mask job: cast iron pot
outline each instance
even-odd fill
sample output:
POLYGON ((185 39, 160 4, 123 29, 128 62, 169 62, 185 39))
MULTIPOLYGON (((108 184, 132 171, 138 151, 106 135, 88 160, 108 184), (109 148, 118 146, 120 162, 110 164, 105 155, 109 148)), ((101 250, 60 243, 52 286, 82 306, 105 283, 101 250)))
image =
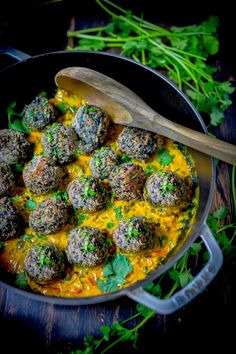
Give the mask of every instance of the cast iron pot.
MULTIPOLYGON (((108 301, 125 295, 145 305, 161 314, 172 313, 189 302, 203 290, 215 276, 222 264, 223 259, 222 252, 206 224, 206 218, 211 204, 215 173, 213 159, 197 151, 189 149, 195 161, 200 184, 200 202, 195 222, 190 233, 181 237, 177 246, 169 255, 163 265, 144 280, 138 282, 124 289, 111 293, 92 297, 76 298, 66 298, 45 296, 19 289, 13 286, 1 275, 0 285, 7 287, 24 296, 49 303, 65 305, 88 305, 108 301), (179 291, 166 301, 158 299, 144 290, 142 286, 158 277, 178 260, 190 246, 199 235, 210 254, 209 261, 193 280, 184 288, 179 291)), ((185 95, 171 82, 165 77, 153 70, 128 59, 106 53, 85 51, 75 52, 54 52, 32 57, 12 49, 6 48, 1 52, 16 59, 18 63, 10 66, 0 72, 0 128, 6 127, 7 122, 6 109, 10 102, 15 101, 23 105, 31 100, 41 91, 51 92, 55 89, 54 76, 61 69, 71 66, 84 66, 101 72, 121 82, 135 92, 155 110, 166 116, 188 127, 207 133, 207 129, 199 114, 185 95)))

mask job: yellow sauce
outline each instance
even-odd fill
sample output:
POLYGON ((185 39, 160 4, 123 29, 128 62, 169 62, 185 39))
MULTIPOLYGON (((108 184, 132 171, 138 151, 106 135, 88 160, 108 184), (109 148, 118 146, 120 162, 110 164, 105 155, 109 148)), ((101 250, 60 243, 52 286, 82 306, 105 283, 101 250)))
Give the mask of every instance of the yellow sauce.
MULTIPOLYGON (((130 255, 126 255, 132 264, 134 270, 127 276, 126 283, 122 286, 125 287, 146 277, 148 273, 156 269, 158 265, 176 245, 182 229, 185 225, 187 219, 190 224, 194 221, 194 217, 196 213, 198 201, 197 189, 191 202, 194 206, 191 213, 190 220, 188 213, 181 210, 185 207, 182 203, 181 208, 175 207, 167 210, 156 208, 145 201, 128 201, 114 200, 113 207, 109 206, 104 210, 99 211, 92 214, 86 213, 89 216, 82 222, 80 226, 89 226, 107 230, 109 237, 112 238, 112 234, 119 223, 114 209, 119 207, 122 212, 124 219, 134 216, 144 216, 155 223, 161 224, 157 229, 158 236, 166 236, 163 245, 139 254, 130 255), (107 228, 107 223, 113 223, 114 225, 112 229, 107 228)), ((102 273, 104 264, 91 268, 83 268, 75 267, 68 270, 67 275, 64 279, 43 286, 30 281, 29 284, 32 290, 47 295, 69 297, 84 297, 102 294, 96 283, 97 277, 102 279, 102 273)), ((25 229, 25 235, 17 239, 12 239, 6 242, 6 247, 0 252, 0 262, 7 271, 16 275, 23 271, 23 264, 24 258, 31 245, 40 242, 53 242, 62 249, 66 248, 69 232, 77 226, 68 224, 64 229, 57 233, 45 236, 37 234, 28 228, 25 229)), ((149 165, 154 165, 158 168, 175 171, 180 177, 190 179, 194 169, 194 162, 189 163, 183 154, 171 140, 162 138, 163 143, 162 147, 168 148, 170 154, 175 156, 171 164, 166 167, 161 166, 157 160, 157 154, 147 163, 134 162, 145 168, 149 165)), ((62 182, 60 187, 64 190, 69 182, 85 173, 89 175, 91 172, 88 163, 91 157, 81 154, 75 161, 63 167, 66 173, 66 177, 62 182)), ((26 202, 32 199, 38 204, 52 195, 36 196, 23 187, 17 187, 14 193, 14 202, 19 208, 26 221, 30 212, 24 206, 26 202)), ((59 89, 55 98, 51 100, 54 103, 62 101, 72 106, 78 107, 84 102, 78 97, 70 94, 59 89)), ((105 145, 112 146, 115 151, 120 154, 116 140, 123 127, 117 125, 113 125, 109 132, 107 141, 105 145)), ((28 138, 29 141, 35 144, 34 154, 40 154, 44 151, 40 142, 42 132, 31 132, 28 138)), ((66 125, 71 125, 73 117, 73 113, 68 113, 57 120, 66 125)))

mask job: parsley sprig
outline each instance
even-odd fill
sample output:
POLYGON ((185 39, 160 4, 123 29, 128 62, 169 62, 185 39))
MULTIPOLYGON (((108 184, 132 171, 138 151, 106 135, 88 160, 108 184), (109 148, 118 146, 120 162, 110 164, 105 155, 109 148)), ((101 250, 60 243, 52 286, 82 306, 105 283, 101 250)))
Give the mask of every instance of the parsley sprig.
POLYGON ((229 81, 220 82, 215 79, 216 67, 209 65, 207 59, 218 52, 219 48, 219 44, 217 33, 219 22, 217 17, 211 16, 209 19, 198 25, 179 27, 174 26, 169 29, 163 28, 148 21, 141 17, 135 16, 130 10, 126 10, 119 6, 109 0, 95 0, 98 5, 111 17, 111 21, 106 25, 95 28, 91 28, 68 32, 68 37, 73 37, 79 40, 78 45, 67 49, 82 50, 105 50, 111 48, 119 48, 121 55, 127 56, 143 64, 162 71, 164 70, 172 81, 176 82, 179 88, 186 92, 199 111, 210 116, 210 125, 215 126, 222 123, 224 119, 224 112, 231 104, 230 95, 235 90, 229 81))

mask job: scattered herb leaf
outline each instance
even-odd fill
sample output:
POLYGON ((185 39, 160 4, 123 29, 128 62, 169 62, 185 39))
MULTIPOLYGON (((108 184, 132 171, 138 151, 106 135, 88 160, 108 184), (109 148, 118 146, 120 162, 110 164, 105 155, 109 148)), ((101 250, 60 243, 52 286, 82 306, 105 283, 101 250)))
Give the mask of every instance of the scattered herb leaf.
POLYGON ((126 281, 126 276, 131 272, 133 268, 129 260, 124 256, 119 253, 115 253, 117 254, 112 258, 108 260, 103 269, 103 276, 106 280, 97 279, 97 283, 101 291, 105 293, 118 290, 119 286, 123 285, 126 281))
POLYGON ((17 276, 15 282, 14 282, 17 287, 21 289, 26 290, 28 288, 28 284, 26 276, 24 272, 20 272, 17 276))
POLYGON ((4 242, 0 242, 0 250, 2 250, 6 247, 6 243, 4 242))
POLYGON ((14 117, 22 117, 22 113, 19 114, 14 111, 15 105, 16 107, 16 102, 14 101, 9 105, 7 109, 8 123, 8 128, 12 130, 18 131, 23 133, 28 134, 30 133, 30 130, 26 124, 20 119, 14 117))
POLYGON ((35 201, 34 200, 30 200, 28 201, 24 204, 24 208, 25 208, 30 211, 33 211, 36 207, 37 205, 35 201))
POLYGON ((162 148, 158 153, 157 157, 157 161, 163 166, 169 166, 170 162, 171 164, 173 160, 175 156, 176 155, 171 155, 169 154, 169 150, 166 148, 162 148))

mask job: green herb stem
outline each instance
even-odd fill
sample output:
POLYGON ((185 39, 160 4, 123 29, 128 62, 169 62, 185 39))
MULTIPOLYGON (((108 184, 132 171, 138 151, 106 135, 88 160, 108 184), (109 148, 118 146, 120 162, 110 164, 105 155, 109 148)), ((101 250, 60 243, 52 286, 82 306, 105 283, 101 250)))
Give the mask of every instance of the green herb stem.
POLYGON ((232 194, 234 209, 234 217, 236 220, 236 196, 235 181, 235 166, 236 165, 232 166, 232 171, 231 182, 232 194))

